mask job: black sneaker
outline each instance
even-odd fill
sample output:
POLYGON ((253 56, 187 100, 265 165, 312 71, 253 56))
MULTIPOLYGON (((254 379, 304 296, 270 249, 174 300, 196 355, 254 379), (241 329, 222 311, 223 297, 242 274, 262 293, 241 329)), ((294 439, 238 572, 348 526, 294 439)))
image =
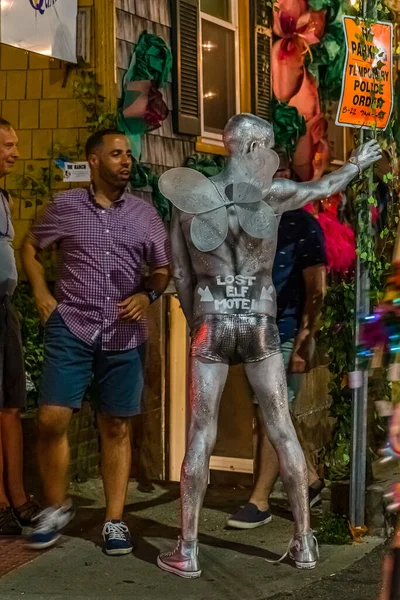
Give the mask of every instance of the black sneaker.
POLYGON ((325 486, 324 480, 320 479, 319 479, 310 486, 309 486, 308 490, 309 498, 309 503, 310 509, 321 501, 321 493, 325 486))
POLYGON ((0 510, 0 536, 18 536, 22 534, 22 528, 20 524, 16 518, 11 508, 9 507, 2 507, 0 510))
POLYGON ((266 524, 272 521, 272 517, 269 509, 261 512, 256 505, 250 502, 249 502, 234 515, 228 519, 227 524, 228 526, 239 529, 252 529, 266 524))
POLYGON ((13 509, 14 514, 18 521, 22 527, 34 527, 36 519, 42 511, 42 509, 38 503, 32 498, 24 504, 18 507, 13 509))

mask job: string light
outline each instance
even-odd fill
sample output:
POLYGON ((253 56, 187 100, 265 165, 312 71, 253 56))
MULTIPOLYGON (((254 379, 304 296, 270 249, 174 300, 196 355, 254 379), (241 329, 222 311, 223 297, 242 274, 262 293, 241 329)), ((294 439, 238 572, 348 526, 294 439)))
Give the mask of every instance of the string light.
POLYGON ((216 48, 217 46, 209 41, 202 44, 203 49, 207 51, 211 51, 211 50, 216 48))
POLYGON ((204 100, 205 99, 211 99, 217 96, 217 94, 213 92, 208 92, 203 95, 204 100))

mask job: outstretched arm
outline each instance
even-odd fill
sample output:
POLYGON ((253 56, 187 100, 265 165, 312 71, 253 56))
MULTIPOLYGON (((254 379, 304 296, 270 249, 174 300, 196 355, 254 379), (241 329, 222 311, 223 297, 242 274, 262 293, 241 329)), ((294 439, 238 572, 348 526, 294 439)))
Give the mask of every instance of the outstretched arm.
POLYGON ((381 151, 377 142, 373 140, 361 146, 352 153, 352 162, 348 162, 341 168, 336 171, 325 176, 318 181, 312 182, 299 183, 284 179, 274 179, 269 195, 268 202, 278 214, 288 211, 300 208, 311 202, 323 199, 344 190, 351 181, 359 172, 364 170, 370 166, 381 158, 381 151))
POLYGON ((170 236, 171 234, 172 262, 172 271, 179 300, 190 329, 192 329, 193 321, 193 295, 194 289, 192 275, 191 261, 185 238, 182 231, 178 210, 174 207, 171 223, 170 236))

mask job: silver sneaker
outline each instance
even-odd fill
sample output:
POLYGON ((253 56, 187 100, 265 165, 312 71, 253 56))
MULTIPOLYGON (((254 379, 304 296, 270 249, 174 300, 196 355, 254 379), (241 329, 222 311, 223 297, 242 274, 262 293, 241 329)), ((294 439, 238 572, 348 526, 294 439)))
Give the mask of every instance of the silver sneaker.
POLYGON ((159 555, 157 559, 157 564, 161 569, 187 579, 197 578, 201 576, 201 569, 199 568, 198 557, 198 540, 188 542, 179 537, 177 547, 171 552, 166 552, 159 555))
POLYGON ((304 534, 295 534, 295 535, 290 544, 289 552, 289 556, 295 563, 297 569, 314 569, 318 558, 319 558, 319 554, 318 543, 312 532, 304 534))

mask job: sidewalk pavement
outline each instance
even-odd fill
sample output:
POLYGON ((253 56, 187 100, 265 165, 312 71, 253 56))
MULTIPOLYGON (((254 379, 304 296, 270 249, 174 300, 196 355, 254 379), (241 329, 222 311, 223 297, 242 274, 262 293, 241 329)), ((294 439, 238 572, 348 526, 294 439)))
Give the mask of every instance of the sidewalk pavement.
MULTIPOLYGON (((382 538, 366 538, 363 543, 344 546, 321 546, 319 566, 313 571, 297 571, 289 562, 271 566, 265 559, 277 559, 285 552, 292 533, 291 513, 284 510, 275 511, 272 523, 258 529, 245 531, 229 530, 225 528, 227 516, 247 499, 248 490, 209 489, 201 519, 200 558, 203 575, 199 580, 185 580, 159 570, 156 564, 157 551, 172 548, 179 533, 178 486, 157 487, 152 494, 138 492, 136 484, 130 483, 127 502, 126 521, 137 541, 137 547, 132 555, 121 557, 106 557, 101 550, 101 530, 103 518, 103 498, 100 480, 92 480, 84 484, 74 485, 73 491, 78 507, 77 517, 57 547, 46 553, 40 554, 31 562, 0 579, 0 600, 100 600, 104 599, 171 600, 183 599, 188 600, 254 600, 279 599, 281 595, 289 594, 349 567, 382 543, 382 538)), ((0 564, 6 548, 0 540, 0 564)))

